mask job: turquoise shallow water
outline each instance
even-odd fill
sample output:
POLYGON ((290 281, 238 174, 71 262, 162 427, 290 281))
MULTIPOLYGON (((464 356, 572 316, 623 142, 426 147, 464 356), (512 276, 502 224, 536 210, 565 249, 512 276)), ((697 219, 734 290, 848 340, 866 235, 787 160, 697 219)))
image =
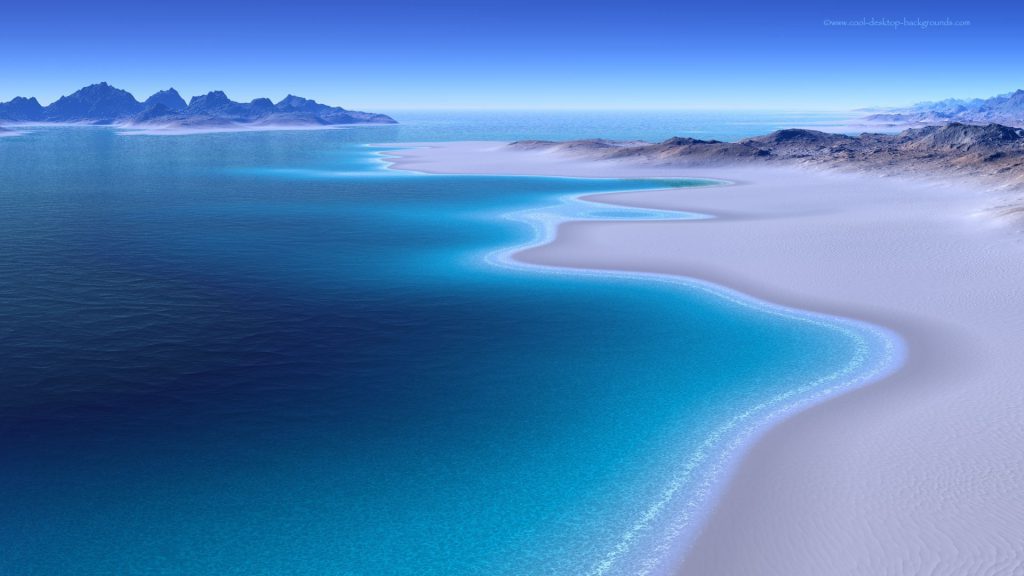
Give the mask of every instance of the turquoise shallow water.
POLYGON ((685 218, 693 215, 616 208, 573 200, 583 193, 673 186, 681 192, 707 182, 424 175, 386 170, 370 143, 382 141, 378 129, 127 138, 107 129, 46 129, 0 141, 0 393, 0 574, 631 574, 661 571, 678 557, 732 456, 764 422, 888 368, 896 353, 887 334, 867 327, 765 306, 714 287, 653 276, 560 271, 517 265, 507 257, 513 248, 545 239, 559 220, 581 218, 685 218))

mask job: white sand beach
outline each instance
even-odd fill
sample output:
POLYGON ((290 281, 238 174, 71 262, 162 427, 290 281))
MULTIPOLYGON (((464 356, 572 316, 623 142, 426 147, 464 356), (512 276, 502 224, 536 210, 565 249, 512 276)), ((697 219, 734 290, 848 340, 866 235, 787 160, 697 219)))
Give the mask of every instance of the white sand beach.
POLYGON ((522 261, 560 266, 655 272, 700 278, 782 305, 858 319, 893 329, 905 338, 908 349, 905 367, 883 381, 854 390, 792 416, 764 433, 744 456, 678 572, 685 575, 759 575, 810 576, 864 574, 1024 574, 1024 297, 1024 242, 1011 223, 993 221, 984 210, 1002 202, 992 193, 963 183, 945 184, 793 168, 741 167, 678 168, 587 162, 548 152, 510 151, 500 142, 423 144, 394 153, 394 168, 433 172, 618 177, 667 176, 720 178, 733 185, 605 194, 589 199, 610 204, 701 212, 718 217, 707 221, 565 222, 552 243, 517 254, 522 261))

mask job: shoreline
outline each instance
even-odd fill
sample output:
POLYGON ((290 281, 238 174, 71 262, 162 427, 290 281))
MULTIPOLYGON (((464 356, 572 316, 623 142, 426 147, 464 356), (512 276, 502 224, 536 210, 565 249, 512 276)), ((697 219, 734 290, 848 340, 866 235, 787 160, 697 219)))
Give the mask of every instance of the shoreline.
MULTIPOLYGON (((1023 553, 1004 537, 1024 515, 1024 497, 982 497, 987 494, 1013 494, 1019 485, 1012 473, 1021 458, 1010 445, 1024 435, 1005 411, 1024 399, 1006 380, 990 377, 992 349, 1012 334, 1003 321, 972 317, 972 300, 958 297, 994 284, 1013 290, 1011 281, 1024 275, 1012 269, 1020 252, 1003 231, 970 218, 983 198, 973 191, 902 180, 792 168, 673 168, 581 161, 557 154, 507 151, 500 142, 428 144, 387 155, 395 168, 448 173, 490 173, 601 177, 726 177, 735 186, 600 194, 582 198, 608 204, 713 214, 715 219, 683 222, 565 222, 552 242, 517 253, 518 260, 567 268, 612 270, 698 278, 782 306, 853 319, 893 329, 907 340, 907 358, 901 370, 872 386, 856 387, 770 424, 741 457, 678 572, 685 574, 804 574, 882 572, 888 569, 962 574, 962 547, 986 551, 967 560, 972 567, 994 567, 1023 553), (987 281, 951 272, 945 257, 1011 278, 987 281), (976 411, 965 425, 962 402, 967 381, 983 381, 986 392, 973 398, 976 411), (950 502, 948 485, 963 493, 981 484, 981 497, 950 502), (976 454, 951 472, 946 449, 976 454), (974 237, 966 252, 920 243, 934 236, 947 248, 974 237), (904 277, 903 291, 886 284, 878 269, 904 277), (923 299, 936 276, 955 285, 923 299), (706 254, 672 249, 671 245, 712 247, 706 254), (1001 254, 986 250, 988 242, 998 242, 1001 254), (903 230, 906 216, 913 216, 911 230, 903 230), (995 440, 1001 451, 984 448, 995 440), (909 263, 910 272, 900 274, 900 266, 909 263), (951 306, 963 314, 943 314, 951 306), (824 238, 826 246, 807 244, 824 238), (950 439, 950 427, 961 433, 950 439)), ((1024 367, 1006 351, 998 356, 999 376, 1024 374, 1024 367)))
MULTIPOLYGON (((674 483, 628 527, 618 548, 612 550, 586 574, 618 573, 625 567, 614 565, 625 556, 643 554, 642 550, 631 550, 632 540, 641 538, 660 520, 662 529, 647 537, 655 541, 654 549, 666 550, 659 558, 645 558, 643 569, 636 574, 672 574, 671 569, 690 548, 703 523, 721 496, 723 486, 735 471, 745 452, 773 426, 795 414, 857 388, 874 384, 900 370, 905 360, 905 343, 899 334, 881 326, 833 314, 809 311, 798 307, 771 302, 721 284, 683 275, 593 267, 578 267, 521 258, 521 254, 557 241, 559 228, 566 224, 601 221, 644 222, 688 221, 719 218, 713 215, 666 209, 657 206, 641 207, 628 202, 605 201, 604 197, 628 196, 635 193, 685 191, 688 187, 575 194, 559 199, 564 203, 568 200, 637 210, 638 216, 611 220, 564 218, 551 222, 529 217, 531 212, 547 210, 533 208, 505 214, 504 218, 527 224, 538 233, 531 241, 491 252, 484 259, 491 265, 534 272, 655 282, 708 293, 742 307, 752 308, 763 314, 785 317, 790 321, 826 325, 845 334, 867 352, 822 378, 771 397, 738 413, 724 427, 715 429, 704 441, 699 452, 685 459, 674 483), (641 215, 643 210, 665 213, 662 218, 641 215), (674 510, 679 517, 661 518, 674 510), (681 503, 675 500, 677 496, 685 498, 681 503)), ((378 154, 389 168, 400 170, 401 154, 396 162, 389 149, 378 154)), ((736 185, 730 180, 700 178, 708 182, 699 188, 736 185)))
MULTIPOLYGON (((669 550, 663 557, 647 560, 643 570, 636 574, 671 574, 664 565, 673 566, 689 550, 704 521, 722 495, 722 490, 746 452, 771 428, 793 415, 855 389, 874 384, 901 370, 905 361, 905 345, 900 334, 883 327, 851 318, 809 311, 764 300, 726 286, 687 276, 601 268, 580 268, 544 263, 533 263, 516 257, 520 253, 555 241, 559 224, 542 227, 551 234, 538 236, 535 241, 490 253, 485 259, 492 265, 552 274, 619 278, 661 283, 709 293, 739 306, 756 309, 758 313, 786 317, 791 321, 825 324, 859 342, 864 349, 875 348, 863 357, 857 357, 827 376, 773 397, 736 415, 726 426, 714 430, 702 445, 700 453, 685 460, 676 481, 648 508, 643 510, 625 532, 620 550, 613 549, 597 564, 598 568, 585 572, 592 575, 606 573, 623 554, 642 552, 629 549, 629 541, 652 528, 652 523, 659 519, 669 526, 652 538, 669 550), (672 501, 685 488, 697 489, 696 500, 672 501), (660 518, 659 514, 673 510, 681 517, 660 518), (885 344, 873 346, 865 341, 874 338, 885 344), (698 472, 696 485, 690 483, 693 472, 698 472)), ((573 196, 577 200, 605 204, 597 199, 606 194, 629 194, 633 192, 608 192, 573 196)), ((537 227, 536 223, 512 213, 504 216, 537 227)), ((584 222, 589 220, 568 220, 561 223, 584 222)), ((622 218, 627 222, 644 221, 622 218)), ((629 204, 611 204, 632 208, 629 204)))
MULTIPOLYGON (((816 312, 767 301, 716 283, 682 275, 600 268, 579 268, 518 258, 519 254, 555 242, 560 225, 569 223, 604 221, 643 222, 689 221, 714 217, 709 215, 654 208, 639 208, 632 204, 601 201, 605 195, 627 195, 647 190, 573 194, 561 198, 560 202, 574 201, 624 207, 635 210, 637 214, 612 220, 569 217, 553 220, 531 217, 531 213, 549 211, 548 207, 527 209, 505 214, 504 218, 529 225, 537 234, 531 241, 488 253, 483 259, 490 265, 533 272, 656 282, 707 293, 738 306, 754 309, 760 314, 785 317, 790 321, 824 325, 845 334, 865 352, 828 375, 745 408, 725 425, 712 431, 704 441, 700 450, 683 461, 674 481, 649 508, 643 510, 628 528, 617 548, 611 550, 588 574, 605 574, 624 556, 644 552, 629 548, 633 540, 643 538, 660 519, 663 529, 647 537, 657 542, 651 549, 666 550, 659 558, 645 558, 643 574, 671 574, 664 566, 673 566, 689 549, 704 520, 721 495, 722 484, 727 481, 746 451, 771 427, 794 414, 854 389, 880 381, 901 369, 905 359, 905 343, 900 335, 883 327, 851 318, 816 312), (678 516, 662 518, 674 511, 678 516)), ((708 180, 701 188, 734 185, 729 180, 708 180)), ((689 187, 676 187, 656 191, 686 191, 689 187)))

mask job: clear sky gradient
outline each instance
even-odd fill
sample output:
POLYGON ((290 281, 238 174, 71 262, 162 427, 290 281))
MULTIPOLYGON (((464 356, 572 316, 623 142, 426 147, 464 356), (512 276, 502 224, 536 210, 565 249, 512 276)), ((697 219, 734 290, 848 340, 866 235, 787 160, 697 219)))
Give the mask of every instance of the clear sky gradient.
POLYGON ((897 105, 949 97, 989 96, 1024 87, 1024 3, 873 2, 739 3, 734 1, 584 0, 397 0, 356 2, 320 0, 127 2, 54 0, 49 2, 10 2, 0 9, 0 101, 18 95, 37 96, 43 104, 87 84, 105 80, 140 97, 173 85, 185 98, 219 88, 237 100, 298 94, 336 105, 376 111, 434 108, 505 108, 839 110, 872 105, 897 105), (910 19, 968 21, 970 25, 928 27, 852 25, 848 22, 910 19))

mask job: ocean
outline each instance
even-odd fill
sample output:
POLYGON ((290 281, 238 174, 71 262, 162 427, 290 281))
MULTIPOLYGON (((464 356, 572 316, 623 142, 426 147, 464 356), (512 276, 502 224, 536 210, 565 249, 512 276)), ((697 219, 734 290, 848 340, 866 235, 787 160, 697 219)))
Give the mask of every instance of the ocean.
POLYGON ((389 169, 381 156, 393 141, 604 137, 657 140, 698 131, 710 138, 733 139, 794 122, 789 116, 669 117, 634 114, 395 113, 406 124, 341 130, 129 137, 109 128, 37 128, 0 144, 0 574, 377 575, 659 574, 677 562, 738 453, 764 426, 794 410, 871 379, 894 365, 893 337, 872 326, 780 308, 701 282, 650 275, 562 270, 518 265, 508 257, 518 247, 550 239, 556 223, 568 219, 682 219, 700 215, 611 207, 575 199, 586 193, 711 185, 708 181, 428 175, 389 169))

